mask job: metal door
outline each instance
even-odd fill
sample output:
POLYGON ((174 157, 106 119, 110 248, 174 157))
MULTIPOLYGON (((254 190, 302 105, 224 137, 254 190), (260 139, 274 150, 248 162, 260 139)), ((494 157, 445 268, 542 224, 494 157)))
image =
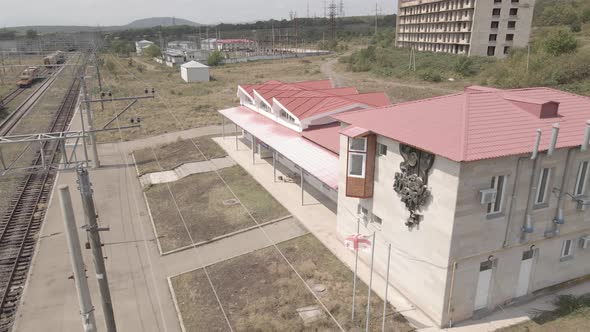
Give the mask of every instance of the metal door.
POLYGON ((519 275, 515 296, 517 298, 528 294, 528 292, 533 263, 533 250, 529 250, 524 252, 522 258, 519 275))
POLYGON ((480 264, 480 270, 479 275, 476 292, 474 310, 478 310, 487 307, 490 285, 492 275, 492 271, 493 261, 487 261, 480 264))

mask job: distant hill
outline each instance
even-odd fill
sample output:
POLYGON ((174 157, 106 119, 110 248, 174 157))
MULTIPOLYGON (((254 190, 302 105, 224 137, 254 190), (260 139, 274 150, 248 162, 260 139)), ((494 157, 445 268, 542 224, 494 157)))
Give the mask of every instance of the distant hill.
POLYGON ((178 25, 199 26, 200 24, 192 21, 179 18, 169 17, 151 17, 153 18, 148 18, 136 20, 120 28, 133 29, 138 29, 149 28, 159 26, 171 26, 178 25))
POLYGON ((58 33, 64 33, 87 32, 100 30, 103 31, 116 31, 132 29, 142 29, 160 26, 186 25, 191 26, 199 26, 200 24, 189 20, 171 17, 151 17, 153 18, 148 18, 136 20, 128 24, 119 26, 41 26, 30 26, 10 27, 4 28, 7 30, 11 30, 21 34, 24 34, 27 30, 32 29, 37 31, 41 34, 58 33))

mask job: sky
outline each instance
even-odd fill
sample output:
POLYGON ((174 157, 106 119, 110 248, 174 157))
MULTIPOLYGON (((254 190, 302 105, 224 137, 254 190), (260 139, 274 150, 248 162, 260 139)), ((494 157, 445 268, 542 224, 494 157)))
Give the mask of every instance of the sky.
MULTIPOLYGON (((324 0, 217 0, 213 1, 197 0, 28 0, 24 1, 0 0, 2 4, 0 14, 0 27, 35 25, 73 25, 98 26, 123 25, 137 19, 152 17, 164 17, 168 16, 186 19, 199 23, 208 24, 223 22, 233 23, 248 22, 259 20, 289 18, 289 11, 297 12, 298 17, 306 17, 308 4, 310 16, 324 16, 324 0)), ((375 6, 377 2, 382 14, 393 14, 397 5, 397 0, 344 0, 345 16, 375 14, 375 6)))

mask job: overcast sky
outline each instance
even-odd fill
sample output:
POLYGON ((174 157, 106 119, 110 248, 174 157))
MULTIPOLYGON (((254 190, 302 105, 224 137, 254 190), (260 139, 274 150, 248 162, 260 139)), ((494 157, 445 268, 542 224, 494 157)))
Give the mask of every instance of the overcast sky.
MULTIPOLYGON (((308 3, 310 15, 324 16, 324 0, 215 0, 211 1, 199 0, 22 0, 0 0, 2 3, 0 13, 0 27, 32 25, 80 25, 95 26, 124 25, 136 19, 155 17, 173 16, 207 24, 222 22, 246 22, 258 20, 288 18, 291 10, 296 11, 299 17, 306 17, 308 3)), ((344 0, 346 16, 374 14, 376 1, 384 14, 392 14, 397 5, 397 0, 344 0)))

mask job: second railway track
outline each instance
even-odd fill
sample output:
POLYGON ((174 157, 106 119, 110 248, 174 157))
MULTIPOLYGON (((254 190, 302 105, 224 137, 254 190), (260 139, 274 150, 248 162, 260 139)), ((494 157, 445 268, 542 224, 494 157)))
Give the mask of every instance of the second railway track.
MULTIPOLYGON (((0 220, 0 332, 9 332, 13 324, 33 255, 38 233, 42 223, 56 174, 47 170, 42 172, 32 172, 27 174, 16 188, 16 193, 10 202, 10 207, 0 220)), ((75 111, 80 89, 80 82, 79 77, 85 66, 86 61, 83 60, 64 99, 57 113, 48 128, 50 132, 62 131, 66 130, 75 111)), ((57 141, 47 141, 42 144, 32 161, 34 165, 50 164, 60 158, 60 148, 57 141)))

